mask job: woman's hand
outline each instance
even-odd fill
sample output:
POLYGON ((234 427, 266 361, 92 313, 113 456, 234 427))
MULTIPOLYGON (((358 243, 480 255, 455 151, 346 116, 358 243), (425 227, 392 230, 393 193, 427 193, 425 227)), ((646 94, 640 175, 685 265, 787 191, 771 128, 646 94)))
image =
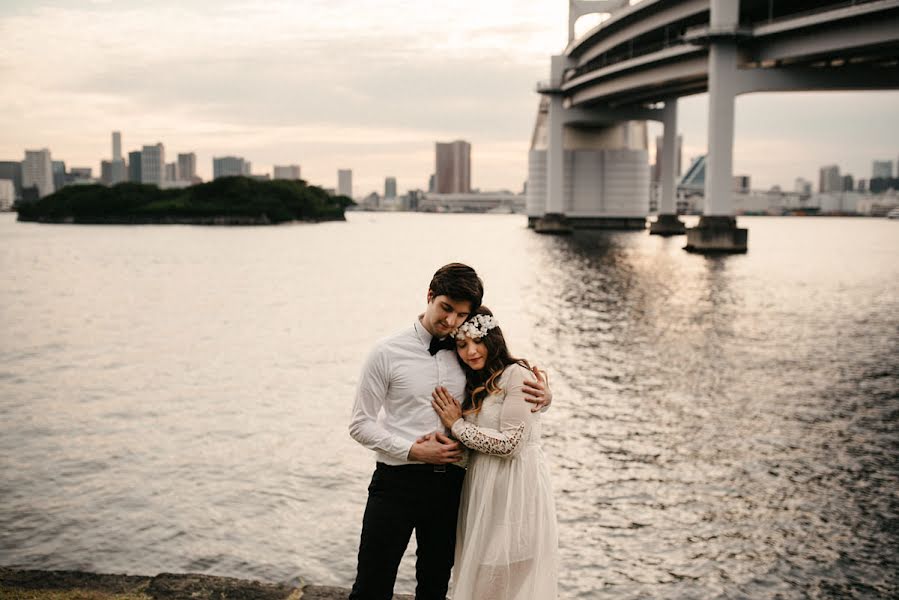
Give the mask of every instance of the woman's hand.
POLYGON ((457 400, 451 395, 445 387, 437 387, 432 394, 432 405, 445 427, 450 428, 458 419, 462 417, 461 407, 457 400))

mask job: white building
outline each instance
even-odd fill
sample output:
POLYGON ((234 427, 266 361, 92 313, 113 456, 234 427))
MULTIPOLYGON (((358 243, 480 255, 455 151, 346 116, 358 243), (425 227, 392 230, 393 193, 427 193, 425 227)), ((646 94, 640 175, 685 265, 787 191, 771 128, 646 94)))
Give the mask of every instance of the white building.
POLYGON ((887 160, 885 161, 879 161, 875 160, 872 164, 872 174, 871 178, 892 178, 893 168, 892 161, 887 160))
POLYGON ((338 194, 352 198, 353 196, 352 169, 338 169, 338 183, 337 192, 338 194))
POLYGON ((158 143, 155 145, 143 146, 141 153, 141 182, 145 184, 154 184, 160 187, 166 179, 165 166, 165 153, 163 143, 158 143))
POLYGON ((385 182, 385 193, 384 195, 385 199, 395 199, 397 196, 397 183, 395 177, 386 177, 385 182))
POLYGON ((467 212, 524 213, 526 203, 526 196, 522 194, 516 194, 506 191, 493 192, 465 193, 446 194, 427 193, 418 201, 417 210, 427 212, 467 212))
POLYGON ((273 179, 293 180, 297 180, 301 179, 301 170, 300 165, 293 165, 279 166, 277 165, 273 167, 273 179))
POLYGON ((53 193, 55 191, 52 160, 50 152, 47 148, 40 150, 25 150, 25 159, 22 164, 22 184, 23 188, 37 187, 39 197, 43 197, 53 193))
POLYGON ((184 181, 193 182, 196 177, 197 179, 196 168, 196 153, 181 153, 177 155, 177 174, 179 180, 184 181))
POLYGON ((0 179, 0 211, 7 211, 11 210, 13 204, 16 196, 14 183, 12 180, 0 179))
POLYGON ((112 132, 112 161, 121 161, 123 158, 121 148, 121 133, 117 131, 112 132))
POLYGON ((795 178, 794 187, 794 192, 805 195, 810 195, 812 192, 812 182, 805 179, 801 177, 795 178))
POLYGON ((249 176, 251 172, 251 162, 245 161, 242 157, 230 156, 223 157, 213 157, 213 178, 216 179, 223 177, 238 176, 249 176))
POLYGON ((819 173, 819 187, 818 191, 823 194, 842 192, 843 180, 837 165, 831 165, 820 168, 819 173))

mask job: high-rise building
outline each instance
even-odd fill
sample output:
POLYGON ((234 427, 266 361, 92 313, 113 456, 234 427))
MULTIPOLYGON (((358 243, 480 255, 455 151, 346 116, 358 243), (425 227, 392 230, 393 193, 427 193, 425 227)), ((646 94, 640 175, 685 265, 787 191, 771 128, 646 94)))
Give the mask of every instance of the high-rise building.
POLYGON ((9 211, 16 200, 16 194, 14 182, 12 180, 0 178, 0 211, 9 211))
POLYGON ((223 157, 213 157, 213 178, 216 179, 223 177, 236 176, 249 176, 251 172, 251 166, 250 162, 246 161, 241 157, 229 156, 223 157))
POLYGON ((181 153, 177 155, 177 170, 178 178, 183 181, 189 181, 194 182, 198 179, 196 171, 196 153, 181 153))
POLYGON ((819 192, 823 193, 834 192, 841 192, 843 184, 838 165, 831 165, 820 168, 819 173, 819 192))
POLYGON ((396 178, 391 176, 392 177, 386 177, 385 182, 385 192, 384 197, 387 198, 395 199, 397 195, 397 187, 396 178))
POLYGON ((65 186, 67 173, 66 166, 64 161, 52 161, 52 169, 53 173, 54 189, 58 190, 65 186))
POLYGON ((12 181, 15 189, 16 198, 20 198, 22 194, 22 163, 19 161, 0 161, 0 179, 12 181))
POLYGON ((732 187, 733 191, 741 192, 745 193, 750 191, 751 185, 751 177, 748 175, 734 175, 732 179, 732 187))
POLYGON ((100 182, 106 185, 114 185, 128 180, 128 171, 124 160, 105 160, 100 162, 100 182))
POLYGON ((352 198, 353 194, 352 169, 338 169, 338 181, 337 192, 338 194, 352 198))
POLYGON ((848 174, 842 177, 842 185, 841 187, 842 191, 854 191, 855 186, 854 183, 854 179, 852 175, 848 174))
MULTIPOLYGON (((661 158, 663 150, 663 136, 656 136, 656 145, 655 162, 652 167, 652 181, 656 183, 660 182, 661 178, 661 158)), ((682 136, 678 135, 676 139, 677 147, 675 166, 675 176, 678 177, 682 174, 682 136)))
POLYGON ((178 171, 178 167, 176 161, 171 163, 165 163, 165 181, 177 181, 180 179, 178 171))
POLYGON ((471 147, 469 143, 461 140, 448 143, 437 142, 435 150, 435 193, 470 193, 471 189, 470 164, 470 157, 471 147))
POLYGON ((857 183, 856 190, 857 191, 863 193, 867 191, 867 183, 865 179, 859 179, 857 183))
POLYGON ((121 148, 121 133, 115 130, 112 134, 112 161, 119 161, 123 160, 121 148))
POLYGON ((53 193, 55 191, 53 167, 50 151, 46 148, 41 150, 25 150, 25 159, 22 164, 22 184, 23 188, 29 188, 33 187, 37 188, 39 197, 43 197, 53 193))
POLYGON ((872 164, 872 173, 871 178, 892 178, 893 167, 892 162, 888 160, 884 161, 875 160, 872 164))
POLYGON ((434 193, 435 191, 435 174, 432 173, 429 177, 428 186, 428 192, 430 193, 434 193))
POLYGON ((136 183, 140 183, 142 180, 142 173, 141 169, 142 165, 142 151, 132 151, 127 155, 129 156, 128 163, 128 181, 136 183))
POLYGON ((165 153, 163 143, 158 143, 154 145, 144 145, 141 152, 141 182, 147 184, 154 184, 161 187, 165 179, 165 153))
POLYGON ((802 195, 810 195, 812 192, 812 182, 809 181, 801 177, 795 179, 794 186, 794 192, 798 193, 802 195))
POLYGON ((299 165, 276 166, 273 167, 273 179, 296 180, 301 179, 301 170, 299 165))

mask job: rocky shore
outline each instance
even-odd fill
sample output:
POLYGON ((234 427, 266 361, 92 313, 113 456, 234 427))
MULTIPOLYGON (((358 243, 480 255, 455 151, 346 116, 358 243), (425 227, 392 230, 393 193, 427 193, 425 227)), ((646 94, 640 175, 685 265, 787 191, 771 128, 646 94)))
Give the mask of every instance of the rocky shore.
MULTIPOLYGON (((177 574, 163 573, 153 577, 109 574, 95 574, 76 571, 56 571, 22 570, 0 567, 0 599, 8 600, 345 600, 350 590, 334 587, 309 585, 291 586, 196 574, 177 574)), ((396 595, 393 600, 412 600, 414 596, 396 595)))

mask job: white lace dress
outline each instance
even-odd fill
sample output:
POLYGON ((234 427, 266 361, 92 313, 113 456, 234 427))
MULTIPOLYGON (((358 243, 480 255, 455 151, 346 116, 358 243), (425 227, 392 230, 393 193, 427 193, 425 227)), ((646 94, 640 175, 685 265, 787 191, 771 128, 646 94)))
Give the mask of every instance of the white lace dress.
POLYGON ((452 432, 464 445, 473 450, 463 488, 458 520, 453 582, 453 600, 551 600, 557 597, 558 541, 555 508, 548 470, 540 444, 540 413, 531 413, 532 405, 524 400, 522 390, 523 380, 533 377, 530 371, 518 365, 510 365, 499 378, 500 393, 485 398, 481 411, 453 423, 452 432))

